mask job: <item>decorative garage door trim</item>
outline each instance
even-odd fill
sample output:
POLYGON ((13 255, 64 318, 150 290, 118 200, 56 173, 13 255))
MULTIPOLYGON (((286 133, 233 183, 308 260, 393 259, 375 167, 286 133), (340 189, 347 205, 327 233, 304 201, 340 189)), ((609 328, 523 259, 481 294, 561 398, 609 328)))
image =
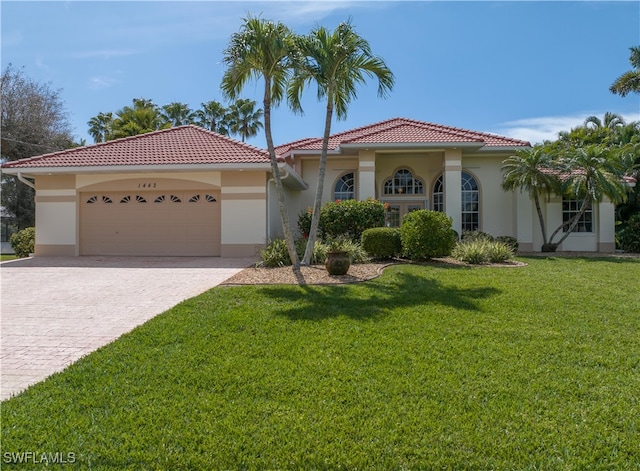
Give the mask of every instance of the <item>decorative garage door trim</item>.
POLYGON ((213 256, 219 256, 221 249, 221 224, 220 191, 211 189, 197 190, 135 191, 93 191, 80 193, 80 255, 213 256))

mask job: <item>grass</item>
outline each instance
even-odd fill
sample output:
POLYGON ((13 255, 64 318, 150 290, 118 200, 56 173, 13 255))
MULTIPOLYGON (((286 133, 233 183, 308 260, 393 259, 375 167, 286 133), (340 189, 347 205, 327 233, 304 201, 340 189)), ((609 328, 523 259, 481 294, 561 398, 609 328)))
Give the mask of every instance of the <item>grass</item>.
POLYGON ((74 453, 75 462, 64 466, 82 469, 469 469, 524 470, 640 469, 640 300, 639 293, 640 259, 531 258, 525 268, 449 268, 415 265, 390 267, 375 281, 358 285, 313 287, 285 286, 219 287, 179 305, 45 381, 2 404, 2 460, 11 469, 6 453, 27 451, 74 453))
POLYGON ((17 258, 15 255, 11 255, 3 254, 4 255, 0 255, 0 262, 2 262, 16 259, 17 258))

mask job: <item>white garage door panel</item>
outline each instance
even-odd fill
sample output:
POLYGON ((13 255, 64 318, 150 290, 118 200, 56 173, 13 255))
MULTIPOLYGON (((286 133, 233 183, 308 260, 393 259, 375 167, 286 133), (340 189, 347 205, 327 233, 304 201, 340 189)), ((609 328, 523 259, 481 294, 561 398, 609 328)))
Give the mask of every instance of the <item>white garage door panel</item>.
POLYGON ((85 193, 81 195, 80 227, 81 255, 127 255, 220 256, 220 211, 219 192, 208 190, 183 191, 126 193, 122 192, 102 193, 85 193))

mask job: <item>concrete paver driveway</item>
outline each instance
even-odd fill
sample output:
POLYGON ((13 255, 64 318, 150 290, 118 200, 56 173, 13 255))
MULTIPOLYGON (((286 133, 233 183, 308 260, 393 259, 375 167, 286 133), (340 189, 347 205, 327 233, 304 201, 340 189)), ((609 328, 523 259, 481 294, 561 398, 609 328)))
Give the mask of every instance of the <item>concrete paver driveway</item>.
POLYGON ((64 368, 81 357, 108 343, 158 314, 186 299, 197 295, 217 285, 253 263, 254 259, 230 259, 210 257, 37 257, 1 263, 0 400, 6 399, 35 383, 64 368))

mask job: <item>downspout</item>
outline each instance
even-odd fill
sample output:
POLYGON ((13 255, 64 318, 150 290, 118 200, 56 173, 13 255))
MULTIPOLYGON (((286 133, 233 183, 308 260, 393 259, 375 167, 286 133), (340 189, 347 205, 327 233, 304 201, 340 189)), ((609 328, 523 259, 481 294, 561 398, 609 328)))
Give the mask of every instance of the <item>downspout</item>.
POLYGON ((34 183, 28 180, 23 176, 21 172, 18 172, 17 175, 18 180, 25 184, 31 188, 35 190, 36 188, 34 183))

